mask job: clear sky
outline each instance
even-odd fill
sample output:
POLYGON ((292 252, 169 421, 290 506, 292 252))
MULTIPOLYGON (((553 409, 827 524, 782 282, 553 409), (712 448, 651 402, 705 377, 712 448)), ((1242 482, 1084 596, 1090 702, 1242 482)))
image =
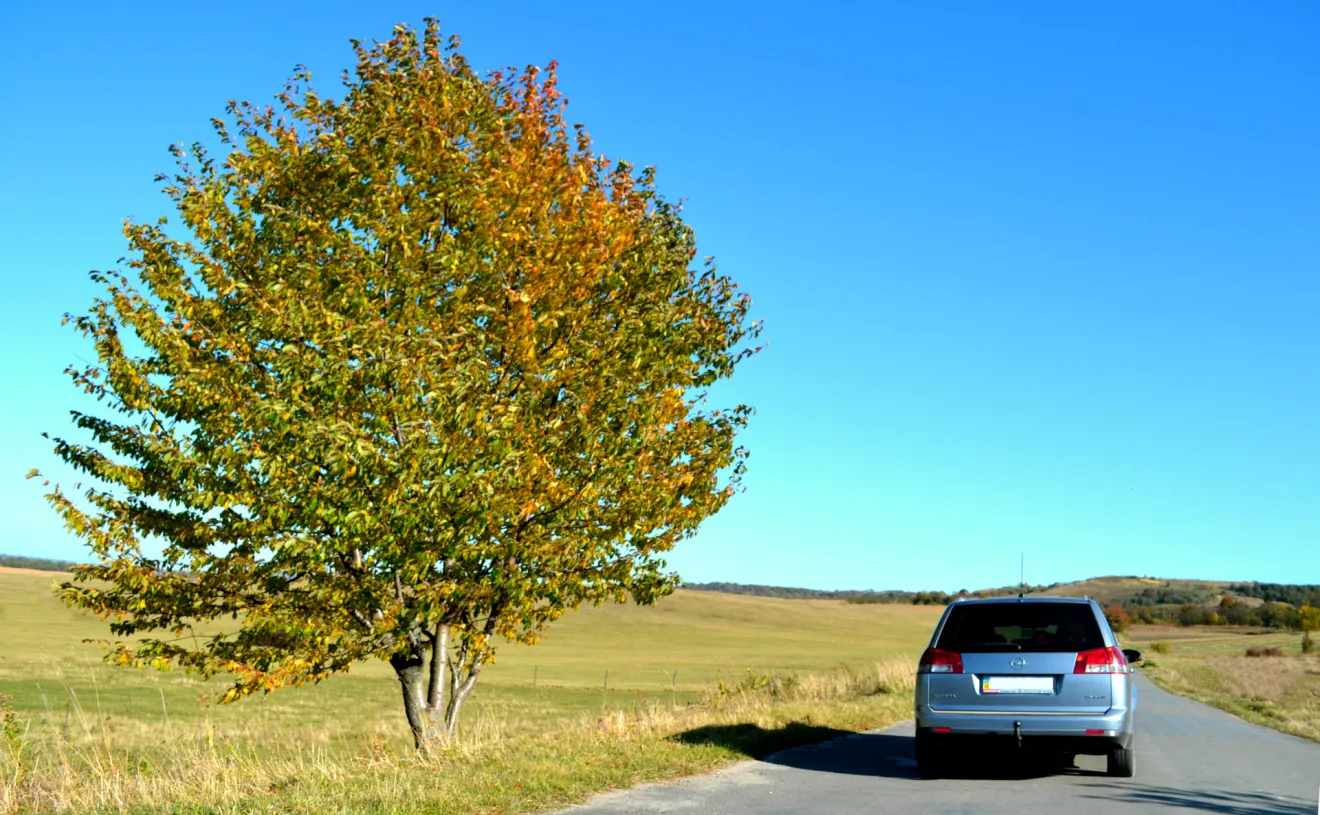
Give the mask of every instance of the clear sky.
POLYGON ((77 394, 59 372, 90 350, 59 318, 90 304, 87 270, 112 267, 125 250, 119 223, 168 213, 152 175, 172 168, 166 145, 205 138, 228 98, 268 99, 299 62, 329 91, 352 60, 348 39, 387 39, 393 24, 435 15, 478 69, 559 61, 571 120, 585 122, 603 153, 656 167, 663 194, 683 199, 701 248, 753 295, 771 347, 746 366, 722 395, 756 405, 747 490, 669 559, 685 578, 830 588, 974 588, 1016 582, 1020 552, 1031 583, 1121 574, 1320 583, 1320 47, 1320 5, 1304 2, 749 4, 723 3, 97 3, 15 4, 4 15, 0 112, 3 385, 0 406, 0 552, 78 559, 85 556, 23 476, 32 466, 60 474, 41 431, 64 432, 77 394))

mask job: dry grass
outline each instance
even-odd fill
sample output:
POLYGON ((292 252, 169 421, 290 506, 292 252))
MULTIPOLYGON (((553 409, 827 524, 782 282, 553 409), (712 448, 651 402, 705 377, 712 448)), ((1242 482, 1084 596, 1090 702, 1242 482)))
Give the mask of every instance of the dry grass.
POLYGON ((33 743, 10 710, 0 755, 0 813, 166 811, 227 812, 346 812, 435 813, 522 812, 572 804, 599 790, 707 770, 744 757, 894 722, 909 714, 914 663, 900 659, 861 670, 842 668, 828 674, 774 678, 752 674, 733 686, 721 685, 698 704, 676 707, 654 704, 642 710, 581 717, 549 733, 506 736, 494 720, 473 722, 457 745, 426 760, 374 740, 353 751, 332 751, 321 745, 287 743, 271 751, 217 738, 210 732, 179 734, 153 749, 117 749, 92 714, 76 709, 66 732, 49 745, 33 743))
POLYGON ((1248 658, 1240 652, 1236 654, 1190 652, 1163 656, 1154 664, 1146 668, 1147 675, 1164 689, 1207 703, 1252 722, 1320 742, 1320 656, 1295 654, 1270 659, 1248 658))
POLYGON ((760 698, 787 701, 829 701, 875 695, 909 693, 914 689, 917 664, 915 660, 895 658, 877 662, 868 670, 844 666, 826 674, 794 675, 781 676, 777 674, 759 675, 750 669, 738 683, 718 682, 714 688, 701 695, 702 702, 714 708, 733 702, 746 705, 760 698))
POLYGON ((1261 637, 1268 639, 1294 636, 1287 632, 1272 628, 1215 626, 1186 626, 1139 624, 1128 625, 1124 632, 1124 639, 1138 644, 1155 641, 1175 642, 1188 645, 1196 643, 1237 642, 1249 636, 1253 641, 1261 637))
POLYGON ((1124 644, 1150 654, 1170 655, 1241 655, 1248 647, 1261 653, 1276 648, 1283 653, 1299 653, 1301 649, 1298 635, 1294 632, 1248 627, 1203 626, 1131 625, 1120 635, 1124 644))
POLYGON ((1219 674, 1221 690, 1246 700, 1271 702, 1280 705, 1303 684, 1309 676, 1320 675, 1320 660, 1312 658, 1292 657, 1266 660, 1214 655, 1205 658, 1205 664, 1219 674))

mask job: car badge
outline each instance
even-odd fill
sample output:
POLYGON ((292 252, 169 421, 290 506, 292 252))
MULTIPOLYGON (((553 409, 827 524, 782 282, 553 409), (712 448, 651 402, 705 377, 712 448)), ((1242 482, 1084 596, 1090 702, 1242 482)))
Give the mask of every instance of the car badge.
POLYGON ((1025 659, 1021 657, 1014 657, 1009 663, 1010 667, 1015 670, 1020 670, 1026 667, 1027 663, 1025 659))

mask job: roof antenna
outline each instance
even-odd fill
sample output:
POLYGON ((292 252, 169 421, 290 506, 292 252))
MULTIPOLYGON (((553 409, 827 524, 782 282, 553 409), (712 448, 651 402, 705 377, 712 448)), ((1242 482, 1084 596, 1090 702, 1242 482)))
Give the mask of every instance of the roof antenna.
POLYGON ((1025 594, 1024 564, 1025 560, 1025 555, 1023 551, 1020 555, 1020 568, 1019 599, 1024 598, 1025 594))

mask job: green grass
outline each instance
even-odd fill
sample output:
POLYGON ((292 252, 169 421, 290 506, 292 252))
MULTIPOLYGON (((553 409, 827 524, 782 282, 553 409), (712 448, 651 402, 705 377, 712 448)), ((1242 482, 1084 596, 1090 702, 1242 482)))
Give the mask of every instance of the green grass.
POLYGON ((14 721, 21 726, 26 768, 18 782, 16 758, 0 753, 0 813, 23 807, 160 811, 339 811, 518 812, 570 803, 601 789, 709 769, 733 759, 850 730, 888 723, 908 715, 911 701, 902 686, 941 609, 776 599, 681 591, 653 608, 614 606, 583 609, 556 623, 539 646, 505 646, 464 712, 462 743, 443 758, 419 763, 412 756, 396 683, 387 665, 367 663, 317 686, 282 691, 218 708, 207 701, 223 682, 205 683, 187 675, 106 666, 98 648, 81 640, 107 636, 106 624, 62 606, 50 588, 63 575, 0 571, 0 694, 12 697, 14 721), (749 670, 760 676, 809 676, 779 696, 742 684, 749 670), (884 670, 839 670, 896 658, 906 661, 888 680, 884 670), (714 726, 722 737, 695 741, 682 735, 714 726), (712 691, 721 682, 733 692, 712 691))
MULTIPOLYGON (((748 668, 761 673, 819 673, 844 665, 865 665, 891 656, 917 657, 940 611, 927 607, 850 605, 839 601, 788 600, 681 591, 654 607, 612 606, 582 609, 551 626, 546 639, 535 647, 504 645, 495 664, 485 670, 467 720, 468 727, 494 728, 506 733, 540 729, 566 716, 645 708, 656 703, 686 703, 721 678, 736 681, 748 668), (670 692, 677 671, 677 694, 670 692)), ((307 739, 326 745, 366 737, 406 743, 397 682, 385 663, 365 663, 318 686, 286 690, 221 707, 198 701, 223 685, 180 674, 118 668, 101 664, 99 647, 82 640, 109 636, 105 623, 64 606, 49 588, 63 575, 0 572, 0 692, 12 696, 19 714, 59 716, 76 705, 125 729, 139 729, 166 721, 181 727, 210 726, 238 736, 256 726, 302 731, 307 739)))

